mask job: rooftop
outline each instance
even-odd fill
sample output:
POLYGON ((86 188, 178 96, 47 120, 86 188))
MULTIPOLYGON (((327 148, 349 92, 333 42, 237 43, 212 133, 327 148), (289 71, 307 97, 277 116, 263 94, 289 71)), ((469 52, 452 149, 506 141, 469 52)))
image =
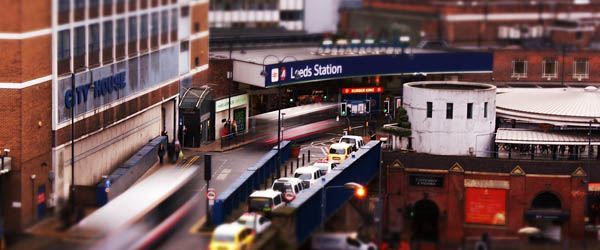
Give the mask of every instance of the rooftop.
POLYGON ((599 127, 598 119, 600 119, 600 91, 595 87, 590 87, 583 88, 564 88, 544 89, 534 88, 512 89, 502 89, 498 91, 496 107, 498 116, 501 117, 536 123, 545 123, 557 126, 588 126, 591 120, 592 126, 599 127))
POLYGON ((446 81, 423 81, 419 82, 413 82, 405 84, 410 87, 430 89, 449 90, 480 90, 489 89, 487 90, 495 89, 495 86, 493 85, 481 83, 466 82, 446 81))

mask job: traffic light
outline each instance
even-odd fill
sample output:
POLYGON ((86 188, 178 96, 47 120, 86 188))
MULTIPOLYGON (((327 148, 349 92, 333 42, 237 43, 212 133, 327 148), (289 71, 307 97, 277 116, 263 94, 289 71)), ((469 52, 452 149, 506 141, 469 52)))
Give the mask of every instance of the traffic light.
POLYGON ((347 115, 346 112, 347 109, 346 108, 347 104, 345 103, 341 103, 340 110, 340 114, 341 116, 345 116, 347 115))
POLYGON ((389 100, 385 100, 384 103, 384 107, 383 112, 387 114, 388 112, 389 114, 390 102, 389 100))

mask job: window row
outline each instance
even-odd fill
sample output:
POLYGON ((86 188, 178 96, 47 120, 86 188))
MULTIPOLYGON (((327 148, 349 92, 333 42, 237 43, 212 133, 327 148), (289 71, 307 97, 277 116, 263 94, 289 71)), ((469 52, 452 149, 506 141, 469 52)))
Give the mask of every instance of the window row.
POLYGON ((278 10, 279 6, 279 0, 210 0, 209 6, 211 11, 219 11, 246 10, 278 10))
POLYGON ((69 22, 70 15, 70 11, 73 11, 74 21, 80 21, 84 19, 87 11, 88 19, 97 18, 101 11, 103 16, 108 16, 113 14, 113 12, 118 14, 127 11, 134 11, 138 9, 143 9, 156 7, 160 5, 176 4, 178 0, 73 0, 73 6, 71 6, 71 0, 58 0, 59 20, 59 24, 63 24, 69 22))
MULTIPOLYGON (((589 78, 589 64, 588 59, 581 58, 573 60, 572 65, 573 69, 572 74, 573 79, 585 79, 589 78)), ((549 79, 558 77, 558 62, 556 59, 548 58, 542 61, 542 73, 541 77, 549 79)), ((527 77, 528 69, 528 62, 525 60, 512 60, 512 72, 511 77, 516 78, 523 78, 527 77)))
MULTIPOLYGON (((454 104, 452 103, 446 103, 446 119, 453 119, 454 104)), ((433 116, 433 102, 427 102, 426 105, 426 117, 428 118, 432 118, 433 116)), ((466 118, 469 119, 473 119, 473 103, 467 103, 466 109, 466 118)), ((483 118, 487 118, 488 116, 488 102, 484 102, 483 109, 483 118)))
POLYGON ((166 44, 177 41, 178 15, 178 9, 173 9, 154 13, 131 17, 105 21, 101 23, 94 23, 86 26, 84 25, 73 28, 60 31, 58 33, 57 59, 58 63, 58 73, 62 74, 71 72, 71 59, 73 59, 73 70, 78 71, 82 70, 88 67, 95 67, 101 64, 113 63, 114 59, 120 60, 128 56, 135 56, 139 52, 144 52, 150 49, 154 50, 159 48, 160 44, 166 44), (88 58, 86 63, 86 54, 88 58))

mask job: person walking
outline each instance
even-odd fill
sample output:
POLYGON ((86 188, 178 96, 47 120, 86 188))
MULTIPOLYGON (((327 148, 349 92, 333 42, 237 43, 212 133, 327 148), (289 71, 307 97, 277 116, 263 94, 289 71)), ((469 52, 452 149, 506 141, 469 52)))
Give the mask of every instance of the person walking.
POLYGON ((231 132, 233 137, 235 137, 237 133, 237 124, 235 119, 234 119, 231 124, 231 132))

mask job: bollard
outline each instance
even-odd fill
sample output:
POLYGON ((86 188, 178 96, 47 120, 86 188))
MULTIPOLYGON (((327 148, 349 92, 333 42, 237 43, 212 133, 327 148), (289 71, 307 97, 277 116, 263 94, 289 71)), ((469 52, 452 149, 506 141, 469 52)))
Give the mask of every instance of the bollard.
POLYGON ((300 159, 301 158, 297 157, 296 165, 296 169, 300 167, 299 161, 300 159))
POLYGON ((302 166, 305 166, 305 154, 302 154, 302 166))
POLYGON ((311 160, 311 153, 309 149, 308 151, 308 161, 310 164, 311 160))
POLYGON ((287 170, 287 164, 285 164, 284 167, 284 176, 287 177, 288 177, 287 170))
POLYGON ((290 160, 290 174, 293 174, 293 165, 294 165, 292 160, 291 162, 290 160))

